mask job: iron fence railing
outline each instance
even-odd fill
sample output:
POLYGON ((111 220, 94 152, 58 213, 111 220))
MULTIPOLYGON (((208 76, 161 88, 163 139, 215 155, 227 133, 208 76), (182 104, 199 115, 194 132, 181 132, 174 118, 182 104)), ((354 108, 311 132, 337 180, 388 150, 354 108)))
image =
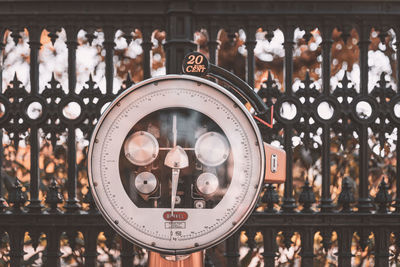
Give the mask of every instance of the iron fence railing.
POLYGON ((266 32, 265 39, 271 41, 277 28, 283 33, 282 84, 270 72, 257 93, 270 105, 275 105, 275 127, 271 130, 260 125, 265 141, 279 143, 287 152, 287 174, 284 186, 266 185, 258 207, 243 228, 244 232, 236 234, 225 243, 225 260, 218 257, 218 248, 208 251, 206 261, 209 266, 249 264, 255 254, 265 266, 312 266, 347 266, 356 265, 355 257, 376 266, 398 266, 400 239, 400 198, 396 191, 400 190, 400 147, 395 144, 400 138, 400 53, 398 37, 400 33, 400 3, 396 1, 202 1, 61 1, 0 1, 0 23, 2 62, 0 81, 8 67, 5 63, 9 43, 21 44, 24 35, 27 39, 29 72, 24 83, 18 69, 13 79, 4 84, 0 96, 2 138, 0 200, 1 259, 12 266, 33 265, 57 266, 69 264, 91 266, 102 265, 98 253, 107 254, 110 263, 120 261, 122 266, 141 265, 142 251, 123 239, 115 242, 115 235, 98 213, 86 185, 86 143, 103 107, 121 91, 133 84, 132 73, 124 78, 120 90, 116 90, 116 67, 120 58, 116 58, 116 32, 129 43, 140 38, 141 55, 139 80, 151 77, 154 70, 154 49, 164 49, 166 73, 180 73, 181 60, 186 53, 198 49, 193 34, 201 30, 207 32, 207 52, 211 62, 218 63, 221 29, 225 31, 230 41, 235 42, 239 31, 245 34, 245 79, 251 86, 255 85, 257 62, 254 50, 257 44, 256 32, 266 32), (78 88, 77 49, 83 45, 78 37, 83 28, 86 45, 90 46, 100 31, 104 36, 98 54, 104 64, 104 80, 100 85, 89 76, 83 88, 78 88), (335 86, 331 85, 332 69, 332 32, 339 32, 342 46, 349 44, 358 47, 359 86, 355 86, 345 72, 335 86), (299 45, 294 33, 297 27, 305 32, 301 38, 306 45, 317 31, 321 39, 318 44, 319 82, 307 73, 297 89, 294 85, 295 48, 299 45), (44 37, 49 38, 53 45, 58 42, 61 34, 65 34, 67 83, 62 85, 55 74, 44 87, 40 80, 42 61, 40 57, 44 37), (393 82, 388 81, 384 72, 375 85, 369 87, 369 54, 372 30, 378 34, 382 44, 393 48, 393 82), (154 31, 165 32, 165 43, 154 42, 154 31), (302 161, 303 173, 298 175, 297 161, 302 161), (242 253, 239 238, 250 253, 242 253), (77 114, 70 114, 67 109, 75 105, 77 114), (303 182, 299 186, 293 177, 301 177, 303 182), (30 258, 23 257, 31 247, 30 258), (336 193, 332 192, 335 185, 340 189, 336 193), (27 166, 18 156, 27 159, 27 166), (316 169, 315 177, 309 169, 316 169), (243 259, 240 254, 252 256, 243 259))

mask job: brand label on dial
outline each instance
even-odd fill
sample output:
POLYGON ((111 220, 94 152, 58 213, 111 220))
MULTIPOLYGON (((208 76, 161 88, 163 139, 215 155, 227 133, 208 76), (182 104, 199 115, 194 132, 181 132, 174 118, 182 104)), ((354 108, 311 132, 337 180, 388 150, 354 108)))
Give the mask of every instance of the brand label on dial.
POLYGON ((168 212, 164 212, 163 217, 165 220, 170 221, 184 221, 188 219, 188 214, 185 212, 181 211, 175 211, 172 216, 171 211, 166 211, 168 212))

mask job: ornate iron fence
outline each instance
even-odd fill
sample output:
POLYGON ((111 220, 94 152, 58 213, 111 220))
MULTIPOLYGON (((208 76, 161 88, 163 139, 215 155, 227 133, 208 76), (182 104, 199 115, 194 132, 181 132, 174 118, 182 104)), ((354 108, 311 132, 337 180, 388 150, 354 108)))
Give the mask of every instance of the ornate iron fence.
POLYGON ((129 74, 116 91, 116 53, 116 32, 129 43, 134 39, 141 39, 141 62, 139 79, 151 78, 155 47, 162 49, 161 44, 154 43, 154 31, 165 31, 165 65, 167 73, 180 73, 181 60, 186 52, 198 49, 193 34, 200 30, 207 33, 206 47, 211 62, 217 63, 220 30, 224 29, 230 42, 236 42, 240 32, 245 34, 245 74, 237 70, 236 66, 225 64, 244 78, 251 86, 255 85, 256 70, 267 72, 268 66, 255 58, 256 32, 265 33, 265 40, 271 41, 277 28, 283 34, 282 81, 282 85, 269 74, 257 91, 269 105, 275 104, 275 125, 273 129, 260 127, 266 141, 281 144, 287 152, 287 175, 285 184, 279 188, 269 185, 265 187, 259 206, 243 228, 243 232, 235 235, 226 242, 224 260, 218 257, 218 248, 207 251, 208 266, 249 264, 254 255, 258 255, 265 266, 285 265, 351 266, 356 256, 377 266, 398 266, 400 239, 400 198, 396 191, 400 190, 400 146, 395 146, 400 137, 400 69, 399 65, 400 3, 396 1, 289 1, 160 1, 27 1, 0 1, 0 24, 2 60, 3 64, 0 75, 9 68, 4 62, 8 43, 20 44, 23 36, 28 36, 29 83, 18 80, 20 69, 0 93, 0 125, 2 129, 0 203, 1 259, 12 266, 35 265, 39 257, 45 266, 59 266, 66 263, 89 266, 101 265, 98 256, 99 249, 114 263, 118 257, 122 266, 141 265, 142 251, 125 240, 113 242, 115 235, 98 213, 86 185, 86 142, 104 106, 133 83, 129 74), (84 39, 89 47, 100 31, 105 36, 98 53, 105 64, 103 81, 99 86, 90 75, 82 89, 78 88, 77 71, 77 48, 82 45, 78 37, 81 29, 85 30, 84 39), (40 54, 44 31, 54 46, 62 33, 65 37, 67 68, 67 83, 62 85, 54 74, 45 86, 41 85, 40 54), (317 31, 320 39, 315 50, 318 56, 319 72, 316 82, 306 73, 297 89, 293 71, 299 67, 294 64, 294 49, 300 43, 295 34, 296 27, 305 31, 301 41, 307 46, 317 31), (345 72, 337 85, 332 85, 333 47, 332 32, 338 33, 340 45, 358 48, 359 85, 351 82, 345 72), (372 38, 379 38, 382 44, 393 51, 393 78, 389 82, 384 72, 376 84, 369 87, 369 51, 372 38), (247 249, 245 258, 240 258, 239 249, 247 249), (32 256, 24 259, 25 250, 29 248, 32 256), (22 164, 21 156, 29 159, 29 165, 22 164), (304 167, 301 174, 295 173, 299 164, 304 167), (240 248, 238 238, 247 244, 240 248), (67 110, 75 105, 74 114, 67 110), (287 260, 276 260, 286 254, 287 260), (293 181, 300 177, 300 185, 293 181), (334 185, 342 189, 334 192, 334 185))

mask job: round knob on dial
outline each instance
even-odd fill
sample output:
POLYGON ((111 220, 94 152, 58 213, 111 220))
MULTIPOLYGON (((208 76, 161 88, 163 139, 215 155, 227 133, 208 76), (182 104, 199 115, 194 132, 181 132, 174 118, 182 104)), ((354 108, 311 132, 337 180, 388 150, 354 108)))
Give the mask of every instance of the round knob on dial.
POLYGON ((219 181, 217 176, 211 173, 205 172, 206 173, 202 173, 197 179, 196 184, 197 189, 203 194, 208 195, 214 193, 217 189, 219 185, 219 181))
POLYGON ((157 186, 157 180, 154 174, 153 174, 149 172, 142 172, 138 174, 135 179, 135 186, 138 191, 143 194, 148 194, 153 193, 157 186))
POLYGON ((156 138, 151 134, 147 132, 143 131, 138 131, 129 136, 125 142, 124 146, 124 150, 126 158, 132 163, 139 166, 143 166, 147 165, 151 163, 155 160, 158 155, 159 151, 159 145, 156 138))
POLYGON ((227 158, 229 154, 229 146, 228 142, 224 136, 219 133, 215 132, 207 132, 199 137, 195 145, 195 153, 199 161, 204 165, 213 167, 222 164, 227 158))

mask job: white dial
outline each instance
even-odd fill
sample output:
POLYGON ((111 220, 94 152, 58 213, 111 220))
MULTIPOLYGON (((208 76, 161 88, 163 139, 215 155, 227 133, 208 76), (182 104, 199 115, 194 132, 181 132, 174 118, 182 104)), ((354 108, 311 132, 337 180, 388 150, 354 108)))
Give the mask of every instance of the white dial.
POLYGON ((89 179, 95 200, 104 217, 124 237, 144 247, 166 254, 186 254, 212 246, 234 233, 250 214, 257 200, 264 175, 264 153, 261 136, 249 112, 232 94, 220 86, 205 79, 182 75, 169 75, 145 81, 134 86, 118 97, 104 113, 94 131, 89 151, 89 179), (132 177, 136 177, 135 183, 136 189, 130 185, 132 177))

